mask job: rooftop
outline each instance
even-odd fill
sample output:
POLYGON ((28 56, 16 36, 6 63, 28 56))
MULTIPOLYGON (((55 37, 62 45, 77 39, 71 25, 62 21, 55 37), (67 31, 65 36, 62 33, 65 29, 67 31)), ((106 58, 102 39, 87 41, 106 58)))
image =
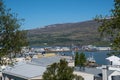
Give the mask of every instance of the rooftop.
MULTIPOLYGON (((89 68, 85 67, 84 69, 79 69, 81 68, 77 67, 76 66, 75 71, 78 71, 86 73, 92 74, 96 77, 102 77, 102 69, 93 68, 89 68)), ((115 71, 113 70, 108 70, 107 73, 108 76, 115 71)))
POLYGON ((28 63, 23 63, 25 64, 17 65, 12 67, 8 67, 4 70, 1 72, 6 73, 7 73, 7 74, 16 76, 27 79, 32 78, 39 76, 42 76, 44 71, 46 70, 46 67, 36 65, 28 63))
POLYGON ((50 57, 46 57, 38 58, 34 58, 32 59, 32 63, 41 65, 42 66, 48 67, 46 66, 53 64, 53 63, 57 63, 61 60, 59 59, 63 59, 63 58, 67 60, 68 61, 71 59, 69 57, 59 56, 54 56, 50 57))

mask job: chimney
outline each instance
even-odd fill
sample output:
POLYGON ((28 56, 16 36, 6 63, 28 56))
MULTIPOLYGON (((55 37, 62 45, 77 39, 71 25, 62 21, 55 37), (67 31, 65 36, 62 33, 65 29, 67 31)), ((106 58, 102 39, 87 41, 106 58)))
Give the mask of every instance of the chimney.
POLYGON ((107 72, 108 68, 106 65, 102 65, 102 80, 108 80, 107 76, 107 72))

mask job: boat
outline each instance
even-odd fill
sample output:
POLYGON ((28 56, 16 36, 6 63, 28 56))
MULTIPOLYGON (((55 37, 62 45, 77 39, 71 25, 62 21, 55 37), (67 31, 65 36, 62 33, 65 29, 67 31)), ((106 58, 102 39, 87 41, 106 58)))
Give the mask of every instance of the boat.
POLYGON ((88 62, 91 63, 96 63, 95 58, 94 60, 93 54, 91 57, 90 55, 87 59, 88 62))

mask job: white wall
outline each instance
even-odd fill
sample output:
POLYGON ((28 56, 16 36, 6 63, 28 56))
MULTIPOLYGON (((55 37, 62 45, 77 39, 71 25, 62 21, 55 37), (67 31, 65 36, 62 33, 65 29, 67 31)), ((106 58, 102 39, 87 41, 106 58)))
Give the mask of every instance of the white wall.
POLYGON ((111 50, 111 48, 109 47, 97 47, 97 50, 111 50))
POLYGON ((36 77, 29 79, 31 80, 42 80, 42 76, 38 76, 36 77))
POLYGON ((83 80, 94 80, 94 75, 82 72, 74 71, 73 74, 80 76, 81 76, 85 79, 83 80))
POLYGON ((120 75, 120 72, 116 71, 114 72, 110 75, 108 76, 108 80, 112 80, 112 76, 115 76, 120 75))
POLYGON ((120 61, 116 60, 114 60, 113 62, 112 60, 112 65, 120 65, 120 61))
POLYGON ((120 71, 120 67, 115 66, 111 66, 110 65, 109 70, 120 71))

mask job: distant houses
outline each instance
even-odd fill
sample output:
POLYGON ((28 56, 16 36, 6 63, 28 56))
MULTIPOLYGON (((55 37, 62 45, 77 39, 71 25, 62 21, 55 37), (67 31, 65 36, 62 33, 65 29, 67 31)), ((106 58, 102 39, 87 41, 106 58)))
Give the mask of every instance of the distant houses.
POLYGON ((97 47, 97 50, 112 50, 111 47, 97 47))
POLYGON ((105 50, 103 51, 108 50, 112 50, 111 47, 98 47, 91 45, 84 45, 86 46, 82 46, 82 50, 91 51, 98 51, 96 50, 101 51, 102 51, 105 50))

